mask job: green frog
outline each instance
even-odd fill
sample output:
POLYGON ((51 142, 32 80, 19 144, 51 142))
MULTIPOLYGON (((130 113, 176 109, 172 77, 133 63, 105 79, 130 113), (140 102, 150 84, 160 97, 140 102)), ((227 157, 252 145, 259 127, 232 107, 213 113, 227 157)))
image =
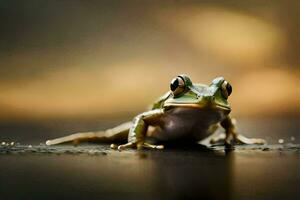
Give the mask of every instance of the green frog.
POLYGON ((193 83, 187 75, 177 75, 171 82, 169 91, 162 96, 153 104, 149 110, 138 115, 131 122, 127 122, 113 128, 102 131, 77 133, 64 137, 46 141, 46 145, 53 145, 68 142, 95 141, 95 140, 104 142, 119 143, 119 145, 113 144, 110 146, 115 149, 122 150, 128 148, 138 148, 163 149, 166 142, 189 141, 206 145, 210 145, 222 142, 223 144, 231 146, 237 143, 242 144, 264 144, 265 140, 257 138, 248 138, 238 133, 236 126, 236 120, 230 116, 231 108, 228 99, 232 92, 232 86, 222 77, 215 78, 209 85, 193 83), (215 133, 219 127, 223 127, 226 133, 215 133))

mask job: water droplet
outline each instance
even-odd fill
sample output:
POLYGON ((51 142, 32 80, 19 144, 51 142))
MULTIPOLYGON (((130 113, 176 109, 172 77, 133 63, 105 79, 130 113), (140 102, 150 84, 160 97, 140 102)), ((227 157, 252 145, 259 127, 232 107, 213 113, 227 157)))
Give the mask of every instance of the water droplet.
POLYGON ((278 143, 283 144, 284 143, 284 139, 280 139, 279 138, 278 143))
POLYGON ((29 145, 28 148, 32 148, 32 145, 29 145))

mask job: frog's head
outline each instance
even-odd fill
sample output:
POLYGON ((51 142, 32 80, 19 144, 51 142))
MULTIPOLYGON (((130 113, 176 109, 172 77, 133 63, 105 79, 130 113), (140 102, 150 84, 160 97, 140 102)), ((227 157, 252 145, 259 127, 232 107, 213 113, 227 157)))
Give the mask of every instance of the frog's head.
POLYGON ((230 112, 231 108, 228 102, 228 98, 232 92, 232 88, 230 84, 222 77, 215 78, 210 85, 198 84, 193 84, 190 78, 186 75, 179 75, 172 80, 170 86, 171 91, 172 95, 165 101, 164 106, 181 106, 186 107, 209 108, 215 108, 223 111, 230 112))

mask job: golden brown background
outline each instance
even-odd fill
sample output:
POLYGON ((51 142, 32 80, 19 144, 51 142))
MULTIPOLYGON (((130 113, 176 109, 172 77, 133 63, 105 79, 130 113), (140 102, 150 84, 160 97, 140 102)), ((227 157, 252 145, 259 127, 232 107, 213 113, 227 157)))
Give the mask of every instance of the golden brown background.
POLYGON ((299 87, 300 63, 300 1, 258 0, 207 0, 203 1, 189 0, 80 0, 0 0, 0 199, 110 199, 176 200, 183 199, 239 199, 271 200, 296 199, 300 196, 299 150, 300 136, 300 91, 299 87), (233 86, 233 92, 230 98, 234 115, 238 120, 239 132, 249 137, 263 137, 270 145, 254 148, 220 153, 190 148, 175 149, 167 148, 163 151, 110 151, 108 145, 89 145, 44 147, 45 140, 77 132, 103 129, 131 119, 169 89, 169 81, 179 73, 189 74, 194 82, 209 83, 215 76, 224 76, 233 86), (279 140, 285 143, 278 145, 279 140), (89 153, 82 154, 82 150, 89 153))
POLYGON ((2 122, 48 119, 88 119, 133 115, 142 111, 159 96, 169 89, 169 82, 177 74, 184 73, 189 74, 194 82, 209 83, 215 76, 224 76, 233 86, 233 93, 230 99, 235 116, 253 117, 262 116, 290 116, 299 115, 300 111, 299 65, 300 39, 299 1, 177 1, 6 1, 0 3, 0 21, 1 25, 0 40, 0 118, 2 122))

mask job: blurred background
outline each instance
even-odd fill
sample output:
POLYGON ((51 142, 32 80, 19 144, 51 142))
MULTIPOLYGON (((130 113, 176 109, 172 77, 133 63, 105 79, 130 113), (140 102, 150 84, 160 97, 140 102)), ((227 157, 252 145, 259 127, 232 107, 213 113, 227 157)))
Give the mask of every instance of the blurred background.
MULTIPOLYGON (((3 199, 85 199, 151 199, 228 199, 295 199, 299 194, 300 173, 299 146, 289 153, 283 150, 286 143, 300 143, 300 89, 299 84, 300 66, 300 1, 222 0, 143 0, 42 0, 0 0, 0 177, 0 194, 3 199), (168 90, 171 79, 181 73, 189 74, 193 82, 209 84, 216 76, 223 76, 233 85, 233 92, 229 99, 233 109, 232 114, 237 118, 240 132, 248 136, 265 138, 269 143, 285 143, 277 150, 270 150, 271 145, 261 151, 235 151, 220 155, 196 149, 155 151, 139 152, 133 151, 123 152, 113 151, 95 156, 87 155, 73 155, 66 151, 63 155, 47 154, 35 144, 43 143, 48 139, 76 132, 104 129, 132 119, 135 115, 143 111, 157 98, 168 90), (2 142, 19 142, 32 153, 16 155, 8 151, 2 142), (34 147, 40 154, 34 154, 34 147)), ((82 148, 86 151, 102 150, 109 146, 102 145, 73 147, 78 151, 82 148)), ((67 148, 62 146, 50 148, 67 148)))
MULTIPOLYGON (((295 126, 299 123, 300 109, 300 90, 298 83, 300 72, 299 66, 300 40, 299 1, 226 1, 222 0, 198 1, 171 0, 165 1, 63 1, 31 1, 0 1, 0 8, 0 139, 12 138, 22 140, 52 136, 64 135, 68 132, 105 128, 125 120, 130 120, 133 116, 142 111, 158 97, 168 90, 170 80, 178 74, 183 73, 190 75, 192 81, 209 84, 214 77, 223 76, 233 85, 233 92, 230 99, 233 109, 233 115, 242 120, 241 128, 256 127, 257 122, 264 121, 270 129, 275 129, 277 122, 286 119, 280 133, 286 135, 285 126, 295 126), (251 123, 246 123, 249 118, 251 123)), ((264 127, 260 130, 251 128, 252 132, 264 135, 264 127)))

